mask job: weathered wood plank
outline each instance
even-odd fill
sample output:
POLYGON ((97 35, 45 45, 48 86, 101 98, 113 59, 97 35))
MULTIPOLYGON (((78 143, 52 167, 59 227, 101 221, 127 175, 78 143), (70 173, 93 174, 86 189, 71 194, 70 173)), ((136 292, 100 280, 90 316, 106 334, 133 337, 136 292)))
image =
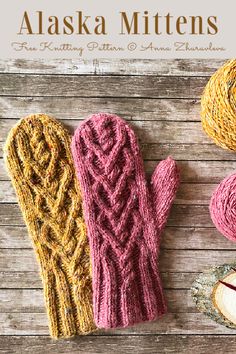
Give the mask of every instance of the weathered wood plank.
POLYGON ((163 285, 165 289, 190 289, 193 283, 197 277, 200 273, 201 272, 188 272, 190 273, 184 272, 161 272, 161 278, 163 282, 163 285))
POLYGON ((11 289, 19 289, 23 288, 36 289, 42 289, 42 282, 38 271, 29 271, 19 272, 3 271, 5 272, 0 272, 0 283, 2 288, 11 289))
POLYGON ((194 59, 190 60, 182 59, 159 59, 155 60, 123 59, 96 59, 92 60, 76 59, 52 59, 48 60, 38 59, 10 59, 6 60, 2 59, 0 62, 0 72, 5 73, 57 74, 62 74, 66 75, 71 74, 88 74, 101 75, 105 74, 114 75, 179 75, 190 76, 194 75, 207 76, 212 75, 220 66, 224 64, 225 60, 214 59, 210 60, 202 59, 194 59))
MULTIPOLYGON (((19 271, 5 271, 0 273, 0 283, 2 288, 11 289, 20 289, 24 288, 31 289, 42 289, 42 282, 39 275, 38 271, 32 272, 34 271, 27 271, 23 272, 19 271)), ((199 273, 198 272, 194 273, 188 273, 180 272, 176 273, 172 272, 162 272, 161 277, 163 280, 164 287, 167 289, 189 289, 199 273)))
POLYGON ((17 204, 1 204, 0 207, 0 224, 1 226, 6 225, 15 225, 19 226, 24 225, 24 222, 19 208, 17 204), (11 216, 14 215, 13 217, 11 216))
MULTIPOLYGON (((215 184, 194 184, 196 183, 190 184, 182 183, 177 193, 176 200, 175 198, 174 204, 180 205, 184 204, 185 205, 209 205, 210 200, 211 196, 217 185, 215 184)), ((0 203, 16 203, 17 199, 14 191, 10 181, 0 181, 0 203)))
MULTIPOLYGON (((234 161, 178 161, 178 165, 180 170, 182 183, 213 183, 218 184, 226 176, 231 174, 235 172, 236 166, 236 162, 234 161)), ((144 161, 145 170, 149 176, 152 173, 159 161, 144 161)), ((9 177, 5 167, 3 159, 0 159, 0 180, 7 181, 9 180, 9 177)), ((166 158, 167 155, 163 156, 166 158)), ((145 156, 147 152, 146 150, 145 156)), ((235 158, 236 160, 236 153, 235 158)))
MULTIPOLYGON (((190 184, 186 183, 181 183, 175 199, 174 204, 181 205, 181 204, 188 205, 207 205, 208 207, 213 192, 216 188, 218 184, 198 184, 194 183, 190 184)), ((10 187, 9 185, 9 189, 10 191, 10 187)), ((8 195, 10 194, 9 192, 8 195)))
POLYGON ((0 181, 0 203, 5 202, 9 203, 13 203, 17 202, 17 200, 15 192, 12 185, 10 181, 0 181))
POLYGON ((44 96, 99 97, 134 97, 157 98, 199 98, 202 93, 204 88, 208 81, 209 77, 153 76, 80 76, 73 75, 69 76, 53 75, 42 75, 4 74, 0 74, 0 96, 44 96))
MULTIPOLYGON (((215 184, 200 184, 192 183, 190 184, 186 183, 182 183, 177 193, 176 200, 175 198, 174 204, 205 205, 209 205, 209 203, 212 193, 215 189, 217 185, 215 184)), ((12 185, 10 181, 0 181, 0 203, 17 203, 17 198, 15 192, 12 185)), ((211 181, 210 176, 209 177, 209 181, 211 181)))
POLYGON ((0 229, 0 248, 32 248, 32 244, 28 235, 28 234, 26 226, 2 226, 0 229))
MULTIPOLYGON (((185 272, 189 273, 194 272, 200 272, 209 267, 226 263, 235 262, 235 250, 229 250, 225 251, 219 250, 198 250, 165 250, 165 249, 160 252, 160 272, 168 272, 181 273, 185 272)), ((37 272, 39 269, 35 258, 34 251, 30 249, 0 249, 0 272, 26 272, 28 271, 37 272)))
MULTIPOLYGON (((0 289, 0 313, 5 313, 9 312, 16 313, 45 313, 45 307, 42 289, 0 289)), ((172 313, 193 313, 198 311, 192 299, 190 290, 184 289, 166 289, 164 293, 165 293, 166 300, 168 305, 168 311, 172 313)))
POLYGON ((211 227, 214 225, 213 224, 210 217, 209 210, 208 206, 204 206, 182 205, 173 205, 170 214, 167 224, 167 225, 172 226, 184 227, 188 226, 195 227, 211 227))
MULTIPOLYGON (((177 160, 185 160, 198 161, 200 160, 205 161, 209 161, 205 165, 207 169, 207 164, 211 161, 221 161, 223 160, 228 161, 236 161, 236 155, 234 152, 220 148, 213 143, 211 141, 206 135, 205 137, 205 141, 200 144, 195 144, 193 140, 192 143, 184 143, 186 142, 178 143, 156 143, 145 143, 141 144, 141 147, 144 159, 149 160, 155 160, 164 159, 168 156, 172 156, 177 160)), ((174 130, 170 134, 174 135, 174 130)), ((159 141, 158 135, 156 138, 159 141)), ((234 165, 230 162, 232 167, 234 165)), ((169 135, 169 139, 171 135, 169 135)))
POLYGON ((144 353, 151 354, 155 354, 159 353, 168 354, 172 353, 187 354, 193 353, 198 354, 208 354, 212 353, 223 354, 232 354, 236 352, 236 346, 235 335, 231 334, 227 335, 219 335, 217 336, 213 335, 150 335, 144 336, 135 335, 111 336, 107 335, 99 336, 78 336, 72 339, 55 341, 45 336, 0 336, 0 349, 2 353, 9 353, 13 354, 26 353, 43 354, 47 353, 54 354, 70 354, 74 353, 99 354, 139 354, 144 353))
POLYGON ((198 99, 157 99, 125 98, 87 98, 57 97, 0 97, 0 117, 6 119, 21 118, 33 112, 45 112, 59 119, 84 119, 93 113, 100 112, 114 113, 128 120, 143 120, 200 121, 200 103, 198 99))
MULTIPOLYGON (((205 316, 201 313, 168 313, 157 321, 153 322, 140 324, 132 327, 105 331, 103 329, 95 333, 96 336, 107 334, 106 335, 117 334, 115 335, 130 334, 140 334, 144 335, 151 334, 205 334, 236 334, 233 330, 217 324, 205 316)), ((48 323, 46 314, 40 313, 0 313, 0 319, 1 335, 48 335, 48 323)))
POLYGON ((46 313, 44 304, 43 291, 42 289, 4 289, 0 289, 0 313, 9 312, 14 313, 18 312, 19 313, 46 313))
MULTIPOLYGON (((180 151, 178 154, 178 147, 176 147, 174 153, 168 153, 168 151, 160 153, 157 152, 156 159, 161 158, 165 159, 168 156, 172 156, 178 161, 178 165, 180 169, 181 177, 181 182, 190 183, 219 183, 226 176, 234 172, 236 168, 236 154, 232 154, 228 155, 227 151, 220 150, 225 153, 227 157, 235 157, 230 161, 179 161, 178 158, 186 157, 182 155, 180 151)), ((4 162, 2 158, 0 158, 0 181, 8 181, 9 177, 5 167, 4 162)), ((150 161, 144 160, 145 171, 150 175, 154 171, 156 164, 157 166, 158 161, 150 161)), ((148 158, 148 150, 146 147, 142 154, 144 158, 148 158)), ((193 145, 186 149, 191 155, 190 149, 196 145, 193 145)), ((192 152, 192 156, 186 156, 189 158, 194 156, 195 148, 192 152)), ((214 157, 218 157, 215 154, 214 157)), ((200 150, 200 145, 198 145, 200 150)), ((155 157, 154 155, 150 157, 155 157)))
MULTIPOLYGON (((7 172, 3 158, 0 158, 0 180, 9 180, 9 176, 7 172)), ((0 148, 0 153, 2 153, 1 146, 0 148)))
MULTIPOLYGON (((185 188, 187 183, 192 183, 207 184, 205 187, 207 189, 208 184, 218 184, 228 175, 235 173, 236 165, 235 161, 177 161, 178 166, 180 171, 181 179, 181 183, 185 183, 185 188)), ((145 160, 144 163, 145 167, 145 171, 150 175, 154 170, 158 162, 159 161, 149 161, 145 160)), ((228 156, 227 151, 225 156, 228 156)), ((181 189, 184 190, 184 187, 181 189)), ((211 193, 210 191, 207 193, 211 193)))
MULTIPOLYGON (((157 143, 153 144, 140 144, 141 149, 143 157, 147 160, 155 160, 164 159, 168 156, 172 156, 177 160, 181 160, 185 161, 192 160, 188 162, 201 160, 204 161, 208 161, 206 165, 212 161, 220 161, 224 160, 225 163, 229 162, 229 173, 233 172, 230 166, 230 163, 234 170, 234 163, 232 162, 236 161, 236 154, 230 151, 222 149, 214 144, 187 144, 183 143, 175 144, 168 144, 164 143, 160 144, 157 143)), ((4 142, 0 141, 0 178, 3 179, 5 178, 3 167, 3 162, 1 158, 3 154, 2 150, 4 142)), ((152 162, 146 162, 146 167, 147 171, 152 171, 154 167, 153 166, 152 162)), ((206 136, 206 141, 208 141, 207 138, 206 136)), ((214 176, 211 177, 214 179, 214 176)), ((156 164, 156 162, 153 163, 156 164)))
MULTIPOLYGON (((188 183, 218 183, 224 178, 234 172, 236 167, 236 163, 234 159, 231 161, 178 161, 178 165, 180 169, 181 177, 181 182, 188 183)), ((9 177, 5 167, 3 159, 0 159, 0 180, 9 181, 9 177)), ((145 171, 150 175, 154 170, 158 162, 159 161, 144 161, 145 171)), ((236 160, 236 154, 219 149, 218 151, 222 151, 226 154, 227 158, 233 156, 236 160)), ((156 158, 160 157, 165 158, 170 154, 162 153, 157 152, 156 158)), ((143 157, 148 158, 148 148, 147 146, 143 152, 143 157)), ((178 157, 172 154, 173 157, 178 159, 178 157)), ((151 157, 155 157, 153 152, 151 157)), ((190 147, 188 151, 192 148, 190 147)), ((178 151, 178 146, 177 149, 176 151, 178 151)), ((193 154, 194 158, 194 156, 194 149, 193 154)), ((192 145, 193 147, 196 145, 192 145)))
MULTIPOLYGON (((206 184, 213 183, 218 184, 223 179, 227 176, 235 172, 236 166, 236 162, 232 161, 178 161, 178 166, 180 170, 181 178, 181 182, 188 183, 203 183, 201 184, 208 183, 206 184)), ((153 172, 156 165, 156 161, 145 161, 145 169, 149 172, 153 172)), ((225 150, 225 155, 226 159, 228 155, 225 150)))
MULTIPOLYGON (((206 135, 202 130, 200 122, 177 122, 155 121, 133 121, 132 126, 138 138, 141 143, 149 143, 147 144, 160 143, 181 144, 184 140, 186 144, 198 144, 211 143, 210 139, 206 135)), ((14 119, 9 120, 7 119, 0 119, 0 140, 4 142, 10 129, 19 121, 14 119)), ((60 120, 72 135, 74 131, 81 123, 81 120, 60 120)))
POLYGON ((206 269, 212 266, 220 265, 226 263, 231 263, 235 261, 235 251, 227 250, 228 251, 212 250, 162 250, 160 254, 160 270, 163 272, 201 272, 206 269))
MULTIPOLYGON (((236 249, 236 243, 234 243, 225 238, 217 231, 215 227, 210 228, 178 227, 166 227, 163 233, 161 245, 162 249, 210 249, 229 250, 236 249)), ((32 244, 28 235, 27 230, 25 226, 2 226, 0 230, 0 248, 32 248, 32 244)))
MULTIPOLYGON (((211 221, 209 213, 208 206, 192 205, 173 205, 167 225, 169 226, 186 227, 212 227, 213 225, 212 221, 211 221)), ((1 226, 5 225, 9 225, 13 226, 15 225, 19 226, 24 225, 23 219, 21 213, 17 204, 0 204, 0 224, 1 226)))
POLYGON ((179 249, 193 250, 197 249, 201 250, 205 249, 207 254, 207 250, 236 250, 236 243, 232 242, 221 235, 221 233, 214 227, 210 228, 192 227, 166 227, 163 232, 161 244, 161 248, 168 250, 179 249))

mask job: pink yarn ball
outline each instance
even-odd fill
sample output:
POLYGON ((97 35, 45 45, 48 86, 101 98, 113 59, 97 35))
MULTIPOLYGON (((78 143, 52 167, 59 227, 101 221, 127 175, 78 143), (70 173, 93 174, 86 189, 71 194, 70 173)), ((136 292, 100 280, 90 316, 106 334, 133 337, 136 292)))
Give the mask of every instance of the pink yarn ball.
POLYGON ((224 179, 218 186, 214 192, 211 199, 210 206, 210 212, 212 220, 218 230, 227 238, 232 241, 236 242, 236 174, 232 174, 224 179))

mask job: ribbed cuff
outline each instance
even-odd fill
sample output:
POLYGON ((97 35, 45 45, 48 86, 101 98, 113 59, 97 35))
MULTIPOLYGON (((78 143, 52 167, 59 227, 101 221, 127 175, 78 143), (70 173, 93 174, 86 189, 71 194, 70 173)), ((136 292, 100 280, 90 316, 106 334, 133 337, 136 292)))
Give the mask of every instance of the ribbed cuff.
POLYGON ((160 317, 167 312, 167 307, 163 292, 161 281, 156 267, 151 269, 146 258, 141 260, 138 269, 136 264, 131 266, 127 263, 128 272, 125 268, 118 275, 115 269, 109 261, 103 259, 98 271, 93 278, 98 280, 94 284, 94 317, 96 325, 100 328, 106 328, 127 327, 141 322, 152 321, 160 317))
POLYGON ((67 338, 79 334, 84 335, 92 332, 96 330, 93 318, 93 313, 91 299, 91 285, 87 284, 81 284, 80 279, 73 279, 63 270, 58 268, 53 270, 53 272, 48 272, 43 276, 44 288, 44 293, 49 321, 49 325, 50 335, 54 338, 67 338))

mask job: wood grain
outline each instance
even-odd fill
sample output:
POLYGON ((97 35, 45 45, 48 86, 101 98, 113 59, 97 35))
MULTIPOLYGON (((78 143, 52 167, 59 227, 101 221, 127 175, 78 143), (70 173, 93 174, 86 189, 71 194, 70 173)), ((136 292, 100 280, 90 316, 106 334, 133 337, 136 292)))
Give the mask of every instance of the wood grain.
POLYGON ((6 271, 2 271, 4 272, 0 272, 0 280, 1 288, 8 289, 23 289, 42 289, 42 282, 39 275, 39 272, 29 271, 24 272, 22 271, 16 272, 6 271))
POLYGON ((93 113, 100 112, 115 113, 127 120, 148 120, 183 121, 200 121, 200 103, 199 99, 154 99, 146 99, 129 97, 125 98, 115 98, 111 97, 103 98, 56 97, 7 97, 2 96, 0 99, 0 117, 3 119, 21 118, 35 112, 45 112, 59 119, 71 120, 72 119, 84 119, 93 113))
POLYGON ((22 59, 10 59, 6 60, 0 60, 0 72, 4 73, 47 74, 58 74, 69 75, 73 74, 112 75, 166 75, 205 76, 212 75, 220 66, 224 64, 225 60, 213 59, 209 60, 197 59, 187 60, 181 59, 163 60, 159 59, 155 60, 123 59, 115 59, 111 60, 101 59, 88 60, 78 59, 58 59, 54 60, 52 59, 46 61, 41 59, 28 60, 22 59))
POLYGON ((0 353, 78 353, 161 353, 208 354, 213 352, 222 353, 232 353, 236 351, 235 332, 217 324, 198 312, 192 300, 189 290, 194 280, 202 271, 210 266, 235 261, 236 244, 225 239, 214 227, 210 218, 208 206, 212 192, 218 183, 227 175, 233 173, 236 167, 236 154, 217 147, 203 132, 200 121, 200 96, 209 77, 225 61, 219 60, 103 60, 74 60, 0 60, 0 353), (181 171, 181 185, 166 228, 162 236, 160 259, 160 268, 170 313, 158 321, 125 329, 98 332, 94 335, 56 342, 49 339, 43 299, 42 283, 32 245, 22 218, 2 157, 2 148, 8 132, 20 118, 35 112, 45 112, 61 120, 72 134, 80 121, 91 114, 99 111, 115 113, 130 121, 139 139, 147 175, 151 174, 159 160, 171 155, 177 160, 181 171))
MULTIPOLYGON (((0 273, 0 280, 1 288, 8 289, 42 289, 42 282, 39 275, 39 271, 4 271, 0 273)), ((179 273, 171 272, 162 272, 161 275, 165 289, 189 289, 195 279, 199 274, 198 272, 193 272, 189 273, 185 272, 177 272, 179 273)))
MULTIPOLYGON (((160 271, 162 272, 183 273, 200 272, 212 266, 219 265, 225 263, 230 263, 235 261, 235 250, 227 250, 227 253, 223 250, 202 250, 162 250, 160 257, 160 271)), ((0 249, 0 272, 25 272, 30 271, 37 272, 39 268, 38 267, 33 250, 29 249, 0 249)))
MULTIPOLYGON (((186 144, 200 144, 208 142, 211 143, 211 141, 207 140, 206 136, 201 127, 200 122, 176 122, 154 121, 132 121, 132 127, 137 135, 138 139, 141 143, 147 143, 152 144, 159 143, 165 143, 180 144, 184 140, 186 144)), ((18 120, 12 119, 11 120, 5 119, 0 119, 0 140, 5 141, 8 133, 11 128, 15 126, 18 120)), ((60 120, 68 130, 72 135, 74 131, 81 123, 81 121, 75 120, 60 120)))
POLYGON ((236 344, 234 335, 176 335, 134 335, 110 336, 106 334, 102 336, 78 336, 73 339, 55 341, 45 336, 33 336, 29 337, 15 336, 11 337, 5 336, 0 337, 0 352, 14 354, 31 352, 29 353, 42 354, 48 353, 55 354, 73 354, 77 353, 94 354, 114 353, 115 354, 138 354, 143 353, 154 354, 161 353, 165 354, 169 353, 188 354, 192 353, 199 354, 205 354, 209 352, 209 347, 212 353, 223 354, 232 354, 236 352, 236 344))
MULTIPOLYGON (((212 227, 213 225, 210 218, 208 206, 206 205, 173 205, 167 224, 168 226, 185 227, 212 227)), ((1 204, 0 211, 0 226, 8 225, 12 225, 23 226, 24 224, 22 216, 18 205, 14 204, 10 204, 6 203, 7 204, 1 204)))
MULTIPOLYGON (((236 165, 236 161, 178 161, 178 165, 180 169, 181 177, 181 181, 184 183, 213 183, 217 184, 224 178, 234 172, 236 165)), ((9 177, 5 167, 3 159, 0 159, 0 181, 8 181, 9 177)), ((149 176, 154 170, 158 162, 159 161, 148 161, 144 161, 145 170, 149 176)), ((168 154, 162 157, 165 158, 170 155, 168 154)))
MULTIPOLYGON (((229 162, 228 167, 230 169, 230 163, 233 169, 234 169, 236 158, 236 154, 231 151, 225 150, 209 142, 208 144, 188 144, 182 143, 174 144, 170 143, 168 144, 164 143, 160 144, 156 143, 151 144, 147 143, 140 144, 142 152, 143 158, 147 160, 155 160, 164 159, 168 156, 172 156, 178 161, 189 161, 191 164, 191 161, 196 161, 200 163, 206 161, 209 163, 212 161, 220 161, 223 163, 229 162)), ((4 174, 3 162, 0 158, 0 176, 4 174)), ((2 157, 3 155, 3 148, 4 142, 0 140, 0 157, 2 157)), ((148 169, 149 167, 149 163, 146 163, 148 169)), ((205 164, 205 165, 207 169, 207 164, 205 164)), ((232 173, 232 170, 229 171, 232 173)), ((214 178, 214 175, 211 177, 214 178)), ((153 168, 151 164, 151 168, 153 168)))
POLYGON ((199 98, 209 78, 207 77, 163 76, 102 76, 52 75, 44 75, 4 74, 0 74, 0 96, 31 96, 35 97, 39 96, 88 97, 134 97, 157 98, 199 98))
MULTIPOLYGON (((173 141, 168 144, 164 142, 160 144, 156 142, 154 143, 141 143, 142 150, 144 159, 149 160, 155 160, 164 159, 168 156, 173 156, 176 160, 197 161, 220 161, 225 162, 230 161, 234 170, 235 163, 231 162, 236 160, 236 154, 231 151, 222 149, 211 142, 208 137, 205 137, 205 142, 200 144, 190 143, 173 143, 173 141)), ((201 131, 201 135, 203 139, 203 137, 201 131)), ((214 174, 212 177, 214 178, 214 174)))
MULTIPOLYGON (((45 307, 44 302, 43 293, 42 289, 0 289, 0 313, 5 313, 9 312, 16 313, 45 313, 45 307)), ((197 312, 196 307, 192 299, 190 290, 184 289, 165 289, 165 294, 168 306, 168 311, 171 313, 183 313, 181 312, 192 313, 197 312)))
MULTIPOLYGON (((182 183, 177 193, 176 200, 175 198, 174 204, 204 205, 208 205, 213 191, 214 191, 217 185, 215 184, 210 184, 182 183)), ((0 203, 16 203, 17 199, 12 185, 10 181, 0 181, 0 203)), ((209 175, 209 177, 209 183, 211 180, 209 175)))
MULTIPOLYGON (((105 331, 101 330, 95 334, 96 336, 105 334, 107 335, 140 334, 144 335, 153 334, 151 335, 160 334, 184 334, 188 335, 195 334, 215 334, 235 334, 235 331, 217 324, 201 313, 168 313, 157 321, 153 322, 140 324, 133 327, 105 331)), ((31 335, 48 335, 48 323, 46 314, 42 313, 0 313, 0 326, 2 335, 31 335)))
MULTIPOLYGON (((229 250, 236 249, 236 243, 231 242, 220 234, 213 226, 208 228, 202 227, 169 227, 167 226, 164 230, 162 236, 161 249, 201 249, 210 249, 229 250)), ((25 226, 2 226, 0 230, 0 248, 14 248, 18 249, 25 248, 32 248, 32 244, 28 235, 27 230, 25 226)))

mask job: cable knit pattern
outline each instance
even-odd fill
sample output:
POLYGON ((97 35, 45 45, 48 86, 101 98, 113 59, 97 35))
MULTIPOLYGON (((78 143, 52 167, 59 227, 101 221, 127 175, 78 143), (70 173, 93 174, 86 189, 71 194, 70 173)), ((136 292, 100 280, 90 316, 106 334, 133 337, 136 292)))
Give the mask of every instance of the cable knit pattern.
POLYGON ((134 133, 126 123, 117 116, 106 114, 98 114, 92 116, 76 130, 72 142, 72 151, 78 175, 81 185, 92 260, 93 278, 93 300, 95 321, 98 327, 105 328, 125 327, 139 322, 153 320, 166 312, 166 305, 163 294, 157 263, 160 241, 160 234, 164 226, 179 183, 179 175, 175 162, 170 158, 161 162, 154 172, 150 188, 148 188, 145 178, 142 161, 139 149, 134 133))
POLYGON ((236 242, 236 175, 235 173, 229 176, 228 176, 219 184, 214 192, 213 192, 210 204, 210 212, 212 220, 218 230, 227 238, 232 241, 236 242))
POLYGON ((95 329, 92 307, 92 284, 90 270, 89 248, 87 239, 85 223, 83 218, 81 194, 75 173, 73 162, 70 150, 70 138, 68 134, 59 123, 45 115, 32 115, 21 120, 10 132, 5 148, 5 159, 29 233, 32 239, 37 257, 41 267, 41 274, 43 282, 45 299, 49 321, 50 332, 52 337, 56 338, 88 333, 95 329))

